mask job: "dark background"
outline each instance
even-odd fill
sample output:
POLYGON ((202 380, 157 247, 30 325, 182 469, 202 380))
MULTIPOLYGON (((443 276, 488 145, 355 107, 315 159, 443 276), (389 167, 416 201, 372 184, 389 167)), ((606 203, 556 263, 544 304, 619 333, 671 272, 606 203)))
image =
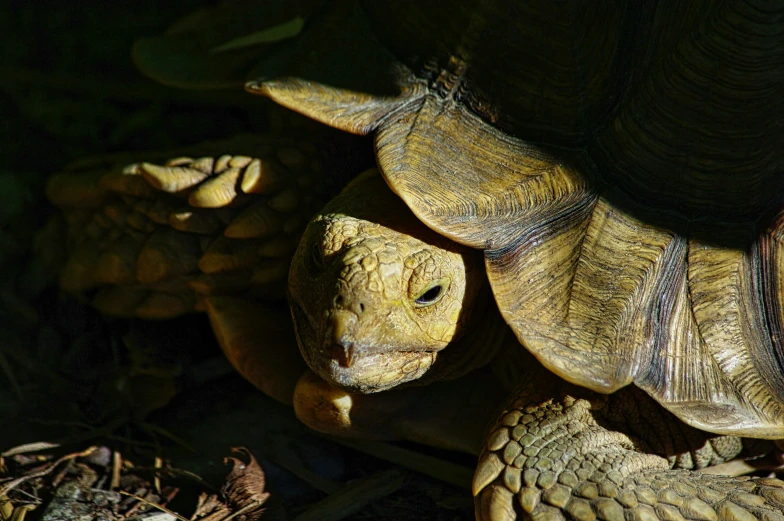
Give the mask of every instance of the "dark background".
MULTIPOLYGON (((217 484, 227 470, 219 463, 233 445, 248 445, 262 462, 270 484, 293 518, 308 505, 325 498, 295 466, 299 465, 338 485, 386 470, 390 465, 311 435, 298 424, 290 410, 267 399, 229 371, 218 354, 204 316, 154 324, 107 319, 55 288, 55 274, 42 258, 35 234, 57 213, 43 197, 46 178, 77 158, 127 151, 158 150, 265 128, 265 101, 248 95, 247 102, 227 104, 221 94, 169 89, 140 76, 129 57, 135 38, 157 35, 178 18, 210 2, 196 0, 138 1, 131 2, 31 1, 0 2, 0 342, 0 451, 19 444, 45 440, 67 442, 74 451, 94 443, 107 443, 140 465, 148 465, 157 453, 217 484), (149 395, 131 399, 116 392, 116 383, 132 355, 155 352, 163 376, 146 388, 149 395), (140 411, 153 408, 172 380, 181 391, 163 408, 144 416, 140 411)), ((403 489, 374 503, 349 519, 474 519, 470 492, 407 471, 403 489)), ((187 517, 196 499, 185 484, 180 505, 187 517)), ((471 459, 457 459, 470 467, 471 459)), ((27 517, 40 516, 42 508, 27 517)))

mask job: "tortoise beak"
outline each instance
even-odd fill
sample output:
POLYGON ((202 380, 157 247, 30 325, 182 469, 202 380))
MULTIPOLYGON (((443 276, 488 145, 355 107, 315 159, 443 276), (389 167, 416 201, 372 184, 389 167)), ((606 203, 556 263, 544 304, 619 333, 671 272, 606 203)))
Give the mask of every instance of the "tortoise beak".
POLYGON ((352 344, 347 346, 339 345, 332 345, 331 354, 332 359, 336 360, 340 366, 350 369, 358 357, 357 351, 352 344))
POLYGON ((350 343, 356 329, 358 321, 355 314, 347 311, 339 310, 333 310, 330 315, 330 323, 328 327, 329 331, 325 339, 330 339, 334 344, 343 345, 350 343))
POLYGON ((359 355, 359 348, 355 345, 354 338, 354 334, 358 325, 357 316, 351 312, 342 310, 334 310, 329 319, 329 323, 325 337, 326 351, 329 352, 331 357, 338 362, 339 365, 346 368, 351 368, 354 362, 359 355))

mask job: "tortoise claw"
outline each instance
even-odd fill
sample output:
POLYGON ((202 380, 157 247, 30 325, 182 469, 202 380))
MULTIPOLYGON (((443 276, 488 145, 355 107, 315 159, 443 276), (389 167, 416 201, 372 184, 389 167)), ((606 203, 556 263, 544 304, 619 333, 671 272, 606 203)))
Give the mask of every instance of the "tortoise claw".
POLYGON ((483 489, 481 493, 476 499, 476 504, 475 513, 477 521, 515 521, 518 517, 515 511, 514 504, 514 494, 502 486, 492 485, 483 489))

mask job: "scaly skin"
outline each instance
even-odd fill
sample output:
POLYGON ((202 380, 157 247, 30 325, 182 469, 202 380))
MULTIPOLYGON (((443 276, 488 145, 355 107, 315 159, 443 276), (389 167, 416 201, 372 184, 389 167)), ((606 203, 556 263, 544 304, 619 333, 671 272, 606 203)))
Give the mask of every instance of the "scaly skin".
POLYGON ((64 212, 62 218, 53 219, 39 243, 50 265, 59 267, 61 288, 88 300, 105 315, 163 319, 202 310, 207 311, 217 338, 229 360, 245 377, 275 399, 291 405, 294 386, 306 367, 299 355, 285 305, 285 281, 291 257, 309 218, 372 160, 356 138, 333 132, 311 132, 305 135, 296 130, 285 135, 243 135, 172 151, 125 154, 82 160, 49 180, 46 196, 64 212))
POLYGON ((425 228, 392 193, 385 189, 378 175, 370 172, 357 179, 311 220, 295 253, 289 275, 289 297, 301 351, 308 365, 326 381, 349 392, 373 393, 411 382, 422 384, 438 380, 453 379, 483 365, 495 355, 496 342, 475 342, 470 332, 481 331, 486 335, 503 324, 494 313, 485 313, 490 306, 486 281, 478 252, 458 245, 425 228))
MULTIPOLYGON (((237 370, 266 394, 288 405, 294 404, 304 421, 317 429, 346 436, 406 439, 476 454, 481 444, 484 427, 493 417, 488 404, 500 403, 507 392, 490 372, 476 373, 475 368, 491 358, 507 331, 496 312, 476 313, 466 328, 467 315, 419 313, 415 316, 432 318, 418 342, 427 350, 433 337, 438 337, 437 350, 459 335, 466 337, 465 347, 478 345, 469 338, 481 334, 488 349, 470 356, 452 357, 461 350, 452 344, 448 356, 427 355, 439 359, 433 380, 473 371, 460 380, 370 397, 325 388, 323 381, 302 376, 306 368, 298 349, 287 309, 285 315, 278 299, 285 298, 285 284, 291 257, 309 218, 371 158, 346 135, 290 137, 243 136, 175 151, 128 154, 85 160, 50 179, 46 194, 63 212, 63 218, 53 220, 42 243, 56 244, 41 251, 60 272, 61 288, 91 300, 93 305, 108 315, 161 319, 201 310, 206 311, 221 348, 237 370), (479 420, 475 426, 463 429, 466 409, 479 420), (433 418, 430 410, 443 411, 433 418)), ((481 301, 490 301, 479 259, 469 248, 445 253, 450 243, 434 233, 429 234, 435 246, 401 233, 388 247, 400 274, 407 270, 412 276, 407 289, 414 292, 437 262, 427 256, 452 259, 456 271, 472 266, 470 292, 479 289, 481 301), (411 253, 420 264, 410 270, 401 264, 411 253)), ((343 220, 324 217, 322 222, 333 222, 334 239, 349 240, 343 220)), ((406 221, 420 226, 405 210, 394 225, 399 231, 406 221)), ((365 190, 368 200, 377 201, 383 183, 365 190)), ((362 231, 383 229, 379 223, 364 222, 362 231)), ((349 197, 347 208, 362 210, 355 197, 349 197)), ((371 243, 356 239, 354 254, 371 243)), ((444 301, 463 283, 457 279, 444 301)), ((368 259, 358 271, 370 274, 368 259)), ((321 237, 320 229, 313 228, 310 237, 321 237)))
POLYGON ((96 308, 109 315, 159 319, 172 317, 205 308, 203 298, 213 295, 235 295, 270 301, 285 298, 285 279, 292 254, 308 219, 367 163, 357 146, 334 146, 335 139, 343 144, 342 136, 329 134, 302 140, 297 135, 285 137, 247 135, 185 148, 175 158, 167 153, 150 153, 140 156, 146 160, 125 164, 139 156, 108 157, 76 165, 50 179, 46 190, 50 201, 64 211, 67 228, 53 240, 67 240, 68 257, 61 262, 60 284, 65 290, 89 297, 96 308))
MULTIPOLYGON (((230 250, 222 257, 216 243, 209 242, 209 254, 193 261, 195 276, 175 269, 183 250, 153 234, 146 240, 140 224, 126 234, 145 245, 123 256, 121 235, 110 235, 102 256, 87 263, 72 256, 63 281, 78 285, 103 283, 123 310, 157 316, 189 309, 169 302, 126 300, 122 288, 134 274, 145 287, 167 280, 157 271, 140 268, 164 266, 203 299, 222 345, 239 370, 270 395, 290 404, 292 393, 298 416, 315 428, 348 435, 405 438, 474 452, 478 429, 484 425, 503 385, 522 384, 486 440, 474 482, 479 520, 542 519, 746 519, 783 519, 784 485, 779 480, 713 477, 691 471, 734 458, 744 447, 738 438, 718 437, 687 427, 643 393, 627 388, 607 398, 565 383, 543 368, 514 340, 491 302, 483 270, 473 250, 462 248, 423 227, 384 186, 380 178, 367 173, 359 178, 310 222, 295 256, 288 283, 300 346, 308 364, 322 376, 306 375, 295 388, 293 383, 301 366, 286 341, 256 351, 253 339, 267 335, 281 320, 258 306, 250 307, 239 298, 214 295, 243 293, 242 287, 220 278, 205 279, 204 268, 219 274, 241 260, 241 251, 230 250), (361 395, 399 386, 408 387, 403 392, 361 395), (140 262, 154 253, 169 263, 140 262), (473 370, 488 363, 494 372, 473 370), (436 286, 442 286, 437 296, 426 294, 436 286)), ((180 187, 181 175, 203 175, 172 165, 160 169, 150 166, 130 174, 101 177, 101 189, 72 188, 80 202, 95 192, 94 208, 107 191, 116 191, 157 224, 157 205, 139 206, 137 190, 150 190, 150 180, 172 180, 153 189, 189 194, 201 207, 226 193, 214 182, 203 190, 180 187)), ((206 234, 202 226, 221 226, 210 209, 177 213, 174 207, 167 217, 172 238, 186 241, 186 233, 206 234)), ((105 206, 94 224, 121 217, 113 206, 105 206)), ((245 221, 236 216, 232 229, 245 230, 245 221)), ((269 221, 254 220, 254 234, 269 221)), ((55 193, 66 200, 67 189, 55 193)), ((91 178, 85 187, 98 187, 91 178)))
POLYGON ((555 520, 565 519, 621 521, 631 519, 710 519, 727 521, 745 519, 784 519, 784 482, 774 479, 717 476, 693 471, 729 460, 742 453, 748 456, 769 451, 772 443, 708 434, 685 425, 637 388, 626 388, 612 395, 599 395, 566 383, 534 363, 523 383, 490 432, 480 458, 474 480, 477 520, 506 521, 518 519, 555 520))
MULTIPOLYGON (((612 395, 600 395, 567 383, 548 371, 509 335, 491 365, 502 382, 519 384, 510 403, 491 430, 481 454, 474 481, 477 519, 487 521, 542 520, 714 519, 726 521, 745 519, 784 519, 784 482, 774 479, 735 478, 703 474, 694 471, 742 456, 754 456, 771 450, 772 442, 752 443, 737 437, 709 434, 687 426, 638 388, 628 387, 612 395)), ((428 357, 415 374, 403 370, 413 354, 447 358, 457 348, 457 358, 484 350, 486 339, 468 334, 476 306, 487 306, 475 286, 486 283, 457 258, 453 249, 438 251, 445 243, 415 221, 385 189, 379 178, 361 176, 309 224, 293 262, 288 282, 301 351, 309 365, 325 382, 301 392, 311 400, 299 405, 298 416, 316 429, 330 430, 329 422, 341 423, 340 398, 330 398, 330 387, 367 393, 411 383, 453 378, 461 373, 440 370, 428 357), (419 316, 411 305, 422 290, 447 280, 457 292, 441 297, 448 305, 419 316), (385 265, 409 266, 411 271, 378 268, 385 265), (429 335, 434 321, 446 335, 429 335), (323 413, 324 406, 334 414, 309 416, 308 410, 323 413), (462 325, 454 316, 470 317, 462 325), (424 263, 406 259, 425 259, 424 263)))

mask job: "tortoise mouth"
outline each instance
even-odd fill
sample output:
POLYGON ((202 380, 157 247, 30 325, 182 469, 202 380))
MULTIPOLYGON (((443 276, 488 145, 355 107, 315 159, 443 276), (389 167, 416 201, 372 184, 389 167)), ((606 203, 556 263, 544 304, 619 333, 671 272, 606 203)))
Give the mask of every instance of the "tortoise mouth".
POLYGON ((297 340, 300 351, 306 363, 318 376, 331 385, 353 393, 368 394, 388 390, 408 382, 421 378, 435 363, 438 354, 435 350, 419 351, 397 349, 393 346, 373 346, 350 342, 343 343, 325 340, 329 337, 327 324, 320 328, 313 324, 304 309, 294 299, 289 300, 297 340))
POLYGON ((315 356, 311 369, 328 383, 349 392, 367 394, 389 390, 402 384, 416 380, 423 376, 436 360, 436 353, 420 352, 407 352, 361 353, 361 349, 341 346, 333 344, 323 350, 323 356, 315 356))

